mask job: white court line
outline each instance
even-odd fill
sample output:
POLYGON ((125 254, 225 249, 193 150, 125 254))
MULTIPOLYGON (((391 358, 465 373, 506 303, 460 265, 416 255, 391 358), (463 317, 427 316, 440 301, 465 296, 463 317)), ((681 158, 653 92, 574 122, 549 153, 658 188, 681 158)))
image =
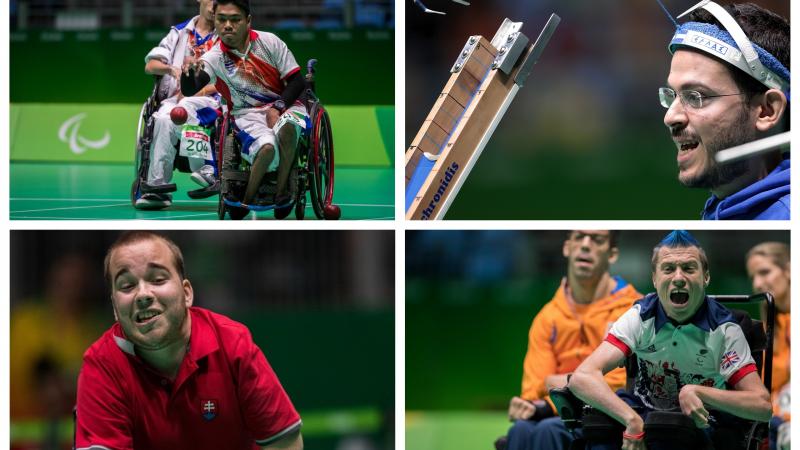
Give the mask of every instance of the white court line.
POLYGON ((193 217, 203 216, 210 215, 217 216, 217 212, 209 212, 205 213, 192 214, 182 215, 173 215, 166 217, 161 217, 145 218, 147 219, 141 218, 135 218, 132 220, 167 220, 180 218, 193 217))
MULTIPOLYGON (((101 199, 92 199, 70 198, 9 198, 13 201, 58 201, 81 202, 126 202, 130 203, 130 198, 101 199)), ((205 200, 194 200, 190 199, 188 200, 173 200, 173 203, 200 203, 217 204, 216 200, 211 201, 205 200)))
POLYGON ((77 206, 54 208, 36 209, 16 211, 11 211, 10 214, 22 213, 39 212, 65 210, 89 209, 94 208, 102 208, 124 206, 129 205, 129 202, 118 204, 97 205, 89 206, 77 206))
POLYGON ((113 221, 116 220, 118 221, 123 220, 131 220, 129 219, 99 219, 96 217, 87 217, 89 218, 81 217, 69 217, 34 216, 20 216, 18 217, 10 217, 11 220, 84 220, 88 221, 107 220, 113 221))
MULTIPOLYGON (((77 199, 55 198, 10 198, 11 201, 58 201, 81 202, 127 202, 124 204, 129 204, 129 199, 77 199)), ((339 206, 354 207, 369 207, 390 208, 394 208, 394 205, 380 204, 347 203, 346 203, 334 203, 339 206)), ((197 200, 193 200, 173 200, 173 204, 177 203, 198 204, 204 203, 207 204, 215 204, 219 201, 197 200)), ((87 208, 85 207, 74 207, 77 208, 87 208)), ((20 212, 30 212, 28 211, 17 211, 20 212)), ((310 204, 305 207, 310 208, 310 204)), ((47 209, 37 211, 47 211, 47 209)))

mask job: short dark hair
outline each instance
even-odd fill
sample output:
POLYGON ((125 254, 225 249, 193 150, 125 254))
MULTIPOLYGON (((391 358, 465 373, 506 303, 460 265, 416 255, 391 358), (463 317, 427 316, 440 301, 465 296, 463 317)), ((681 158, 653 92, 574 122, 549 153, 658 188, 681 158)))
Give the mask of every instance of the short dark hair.
POLYGON ((104 260, 104 274, 110 288, 113 292, 113 284, 112 275, 110 272, 110 259, 114 251, 119 248, 132 244, 144 241, 155 240, 160 240, 165 243, 173 255, 173 260, 177 272, 181 280, 185 279, 185 270, 183 257, 180 248, 170 239, 160 234, 146 230, 136 230, 134 231, 127 231, 121 234, 113 244, 109 247, 104 260))
POLYGON ((700 244, 688 231, 682 230, 675 230, 666 235, 653 249, 651 260, 651 269, 654 274, 656 271, 656 266, 660 249, 664 247, 671 248, 688 248, 693 247, 698 248, 701 265, 704 273, 708 273, 708 260, 705 251, 700 244))
MULTIPOLYGON (((783 17, 752 3, 724 5, 724 9, 734 18, 751 42, 756 44, 774 56, 786 69, 790 71, 790 27, 788 21, 783 17)), ((748 101, 755 94, 765 93, 768 88, 757 80, 735 67, 727 65, 739 89, 750 94, 748 101)), ((725 29, 712 14, 701 8, 691 13, 688 17, 690 21, 713 24, 724 30, 725 29)))
POLYGON ((213 9, 215 13, 218 4, 232 4, 236 6, 245 12, 245 17, 250 15, 250 0, 214 0, 213 5, 213 9))

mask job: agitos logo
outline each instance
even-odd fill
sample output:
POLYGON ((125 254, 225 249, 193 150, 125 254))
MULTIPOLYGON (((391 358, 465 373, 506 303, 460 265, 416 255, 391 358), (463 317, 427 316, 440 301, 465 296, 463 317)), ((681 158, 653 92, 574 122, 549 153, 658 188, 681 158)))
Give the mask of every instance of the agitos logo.
POLYGON ((421 220, 428 220, 431 216, 445 193, 459 168, 459 166, 455 161, 446 170, 444 176, 441 180, 438 188, 427 208, 423 209, 421 220))
POLYGON ((76 154, 82 154, 89 149, 101 149, 109 144, 111 136, 107 130, 104 135, 100 140, 92 141, 85 138, 79 135, 79 130, 82 120, 86 117, 87 113, 81 113, 70 118, 61 125, 58 134, 59 139, 63 142, 68 143, 72 152, 76 154))

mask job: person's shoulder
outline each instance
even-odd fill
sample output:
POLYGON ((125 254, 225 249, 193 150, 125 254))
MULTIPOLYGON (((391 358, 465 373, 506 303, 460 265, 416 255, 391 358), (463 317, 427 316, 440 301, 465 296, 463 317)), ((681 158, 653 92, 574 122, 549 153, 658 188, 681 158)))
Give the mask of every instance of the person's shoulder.
POLYGON ((220 337, 221 343, 225 344, 229 339, 237 337, 250 337, 250 330, 243 324, 232 319, 222 314, 217 313, 204 308, 196 307, 191 307, 192 319, 203 321, 206 325, 211 327, 220 337))
POLYGON ((636 288, 621 277, 615 275, 614 279, 616 285, 608 297, 608 306, 614 308, 630 308, 638 300, 642 299, 644 296, 636 290, 636 288))
POLYGON ((776 200, 754 218, 756 220, 790 220, 790 193, 787 193, 776 200))
POLYGON ((85 363, 94 363, 106 365, 116 360, 121 354, 120 350, 115 338, 115 333, 120 325, 115 324, 104 332, 102 336, 95 341, 84 353, 83 358, 85 363))
POLYGON ((272 32, 256 30, 252 31, 257 34, 259 40, 269 45, 273 45, 277 43, 284 43, 284 41, 276 34, 272 32))
POLYGON ((194 20, 200 16, 195 16, 191 18, 190 18, 185 21, 178 24, 172 26, 172 29, 175 29, 176 31, 180 31, 185 29, 192 28, 191 26, 194 22, 194 20))
POLYGON ((657 293, 650 293, 642 297, 641 297, 633 303, 633 307, 637 308, 637 312, 641 318, 643 322, 656 316, 659 304, 659 299, 657 293))
POLYGON ((565 315, 565 311, 566 299, 564 295, 563 284, 556 291, 551 299, 546 302, 535 316, 535 320, 550 319, 565 315))

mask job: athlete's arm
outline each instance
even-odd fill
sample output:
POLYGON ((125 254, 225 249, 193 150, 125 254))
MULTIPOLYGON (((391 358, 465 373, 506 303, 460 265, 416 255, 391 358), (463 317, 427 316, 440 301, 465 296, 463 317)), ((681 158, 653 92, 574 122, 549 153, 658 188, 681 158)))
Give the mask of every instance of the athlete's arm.
POLYGON ((703 422, 703 416, 707 419, 708 414, 702 406, 707 405, 714 409, 726 412, 745 419, 767 422, 770 420, 772 411, 768 392, 758 376, 757 372, 750 372, 735 384, 734 390, 724 390, 711 387, 696 385, 687 385, 682 388, 679 394, 679 399, 682 411, 697 422, 703 422))
POLYGON ((301 432, 297 431, 283 438, 276 442, 266 446, 261 446, 262 450, 303 450, 303 442, 301 432))
POLYGON ((305 81, 299 70, 289 76, 286 80, 287 85, 286 86, 281 97, 287 107, 290 107, 301 95, 305 87, 305 81))
POLYGON ((161 76, 166 75, 170 75, 178 79, 180 78, 181 72, 180 68, 169 65, 158 59, 150 59, 146 64, 145 68, 145 72, 150 75, 157 75, 161 76))
MULTIPOLYGON (((625 432, 631 435, 637 435, 643 431, 643 420, 632 408, 615 394, 604 380, 603 375, 622 364, 625 354, 617 347, 604 340, 597 349, 583 361, 573 374, 568 385, 569 389, 578 397, 589 405, 602 411, 609 415, 619 422, 626 426, 625 432)), ((636 448, 638 444, 624 439, 623 448, 636 448)))
MULTIPOLYGON (((302 93, 305 86, 304 79, 299 70, 287 78, 287 85, 284 89, 283 94, 280 99, 283 103, 285 110, 292 106, 302 93)), ((272 128, 278 120, 280 116, 285 111, 273 106, 267 110, 267 123, 268 127, 272 128)))
POLYGON ((218 92, 215 85, 211 84, 208 84, 195 94, 195 96, 210 96, 215 94, 218 92))

